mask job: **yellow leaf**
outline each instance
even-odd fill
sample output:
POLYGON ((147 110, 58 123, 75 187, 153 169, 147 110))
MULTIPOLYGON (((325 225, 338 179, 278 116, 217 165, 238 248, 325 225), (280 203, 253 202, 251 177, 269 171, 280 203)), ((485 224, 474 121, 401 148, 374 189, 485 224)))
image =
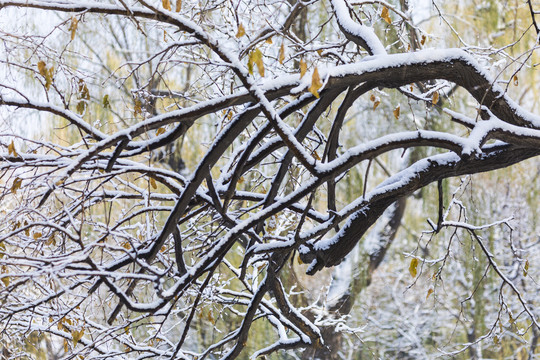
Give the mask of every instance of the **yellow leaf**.
POLYGON ((439 94, 440 93, 436 92, 434 94, 433 92, 432 99, 432 104, 434 105, 438 103, 439 99, 439 94))
POLYGON ((528 273, 529 266, 529 262, 527 259, 524 266, 523 275, 525 277, 526 277, 528 273))
POLYGON ((21 179, 17 177, 13 182, 11 189, 12 194, 13 193, 16 193, 19 188, 20 190, 22 183, 22 179, 21 179))
POLYGON ((497 346, 499 344, 499 340, 498 336, 494 336, 493 341, 497 346))
POLYGON ((16 151, 15 146, 13 140, 12 140, 10 144, 8 146, 8 153, 13 156, 18 157, 18 153, 16 151))
POLYGON ((300 62, 299 67, 300 65, 300 78, 302 78, 305 74, 307 71, 307 63, 303 60, 305 59, 301 59, 300 62))
POLYGON ((45 62, 41 61, 39 61, 37 65, 38 65, 38 70, 40 74, 44 77, 46 77, 47 71, 46 65, 45 62))
POLYGON ((170 0, 162 0, 162 4, 163 8, 169 11, 173 10, 172 9, 171 5, 170 0))
POLYGON ((312 77, 312 81, 311 86, 307 89, 317 98, 319 98, 319 95, 318 90, 322 87, 322 83, 320 77, 317 67, 316 67, 313 72, 312 77))
POLYGON ((215 324, 215 320, 213 316, 212 311, 209 311, 208 313, 208 317, 207 317, 209 321, 213 324, 215 324))
POLYGON ((68 342, 65 338, 64 340, 63 345, 64 352, 67 354, 69 351, 69 347, 68 342))
POLYGON ((182 5, 182 0, 177 0, 176 3, 176 9, 175 7, 176 12, 180 12, 182 5))
POLYGON ((370 97, 370 101, 374 102, 376 100, 376 96, 373 94, 371 94, 370 97))
POLYGON ((45 78, 46 82, 45 87, 48 91, 52 82, 54 71, 54 67, 47 69, 45 62, 39 60, 38 65, 38 70, 41 75, 45 78))
POLYGON ((424 35, 422 35, 421 40, 421 45, 424 45, 426 41, 426 36, 424 35))
POLYGON ((238 179, 238 183, 241 184, 245 181, 244 177, 242 176, 238 179))
POLYGON ((248 69, 251 75, 252 73, 253 75, 253 65, 256 65, 260 75, 264 78, 264 67, 263 56, 262 52, 258 49, 256 49, 250 53, 248 59, 248 69))
POLYGON ((159 128, 158 128, 156 132, 156 136, 158 136, 164 133, 165 133, 166 129, 165 131, 165 128, 161 127, 159 128))
POLYGON ((517 86, 518 86, 518 79, 517 75, 514 75, 513 80, 514 85, 517 86))
POLYGON ((320 161, 321 159, 317 152, 315 151, 313 152, 313 156, 316 160, 320 161))
POLYGON ((432 288, 430 288, 427 293, 426 300, 428 299, 430 295, 434 292, 434 289, 432 288))
POLYGON ((4 277, 2 278, 1 279, 1 280, 5 286, 6 287, 8 287, 10 283, 10 278, 8 277, 4 277))
POLYGON ((48 90, 50 86, 52 83, 53 76, 54 72, 54 67, 50 67, 52 68, 49 68, 48 73, 46 77, 46 89, 48 90))
POLYGON ((167 42, 167 32, 165 31, 164 30, 163 37, 164 42, 167 42))
POLYGON ((400 107, 399 105, 393 110, 393 114, 396 120, 397 119, 398 119, 400 115, 400 107))
POLYGON ((136 116, 142 113, 142 104, 140 100, 138 99, 135 100, 134 112, 135 116, 136 116))
POLYGON ((80 79, 79 78, 78 87, 78 92, 77 97, 80 99, 88 100, 90 99, 89 90, 84 80, 80 79))
POLYGON ((283 63, 285 59, 285 51, 284 44, 282 44, 280 48, 278 59, 279 59, 279 63, 282 64, 283 64, 283 63))
POLYGON ((51 236, 46 242, 45 244, 47 245, 51 245, 55 246, 56 244, 56 240, 55 236, 51 236))
POLYGON ((85 101, 81 101, 77 103, 76 110, 78 114, 82 115, 84 112, 86 108, 87 104, 85 101))
POLYGON ((74 39, 78 25, 79 20, 75 17, 72 17, 70 26, 68 30, 71 32, 71 40, 75 40, 74 39))
POLYGON ((272 44, 273 43, 272 38, 271 36, 270 38, 268 38, 265 42, 268 44, 272 44))
POLYGON ((38 232, 34 233, 33 236, 34 240, 36 240, 42 237, 42 233, 38 232))
POLYGON ((304 264, 304 263, 299 255, 297 258, 297 260, 300 265, 304 264))
POLYGON ((79 341, 82 337, 84 333, 84 328, 80 330, 79 331, 75 330, 71 332, 71 333, 73 340, 73 345, 76 346, 79 341))
POLYGON ((236 38, 240 38, 246 34, 244 26, 240 23, 238 26, 238 29, 236 34, 236 38))
POLYGON ((132 249, 131 248, 131 244, 127 241, 126 241, 122 243, 122 247, 128 250, 132 249))
POLYGON ((155 179, 150 177, 150 185, 151 185, 153 189, 157 189, 157 184, 155 180, 155 179))
POLYGON ((323 52, 323 50, 322 49, 318 49, 317 52, 318 55, 321 56, 323 52))
POLYGON ((385 6, 384 5, 381 14, 381 18, 382 18, 389 24, 393 23, 389 15, 389 11, 387 7, 385 6))
POLYGON ((107 94, 105 95, 104 96, 102 102, 104 108, 110 108, 109 95, 107 94))
POLYGON ((415 278, 417 274, 418 259, 417 258, 413 258, 410 263, 409 270, 410 273, 413 278, 415 278))
POLYGON ((167 250, 166 246, 165 245, 160 248, 160 252, 163 253, 167 250))

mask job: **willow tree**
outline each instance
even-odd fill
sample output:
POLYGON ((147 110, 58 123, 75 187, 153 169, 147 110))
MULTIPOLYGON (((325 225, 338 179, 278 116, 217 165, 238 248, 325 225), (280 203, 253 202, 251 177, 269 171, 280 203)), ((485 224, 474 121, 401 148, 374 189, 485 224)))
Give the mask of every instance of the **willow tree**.
MULTIPOLYGON (((504 71, 496 71, 505 48, 425 48, 427 36, 413 21, 406 1, 396 6, 384 1, 276 2, 244 1, 77 1, 1 0, 0 13, 4 22, 0 105, 6 128, 2 137, 2 230, 0 240, 2 318, 4 357, 42 356, 45 348, 49 357, 227 359, 268 355, 279 351, 309 348, 316 357, 336 350, 335 333, 351 331, 338 316, 327 316, 332 307, 317 302, 302 310, 294 299, 298 289, 282 276, 291 259, 301 259, 308 275, 318 277, 321 270, 339 265, 380 218, 389 225, 370 245, 364 283, 381 261, 402 219, 404 198, 433 183, 438 184, 439 200, 431 224, 433 234, 450 227, 468 231, 485 254, 491 270, 514 292, 527 319, 537 328, 535 304, 526 302, 516 284, 501 269, 480 236, 486 224, 468 224, 460 214, 443 209, 444 179, 504 168, 540 155, 540 118, 512 99, 510 89, 519 86, 520 71, 533 65, 538 29, 532 4, 525 7, 532 25, 518 38, 524 53, 508 58, 504 71), (377 128, 377 135, 345 146, 346 124, 367 122, 381 104, 379 117, 394 119, 399 126, 377 128), (434 130, 420 113, 411 113, 404 104, 443 111, 446 125, 434 130), (473 105, 466 108, 447 99, 461 88, 473 105), (373 176, 375 166, 384 169, 385 179, 373 176), (348 196, 341 194, 349 186, 362 186, 348 196), (269 332, 263 338, 252 331, 255 327, 269 332), (349 181, 361 172, 361 181, 349 181)), ((419 275, 423 258, 415 254, 407 265, 414 277, 419 275)))

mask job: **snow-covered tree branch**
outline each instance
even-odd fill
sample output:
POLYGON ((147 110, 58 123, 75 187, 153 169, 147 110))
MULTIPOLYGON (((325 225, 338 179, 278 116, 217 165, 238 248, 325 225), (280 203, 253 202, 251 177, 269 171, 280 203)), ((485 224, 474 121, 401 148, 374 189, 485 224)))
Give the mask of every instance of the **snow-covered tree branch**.
MULTIPOLYGON (((527 284, 518 284, 480 235, 509 221, 482 228, 469 219, 454 190, 451 206, 443 200, 451 194, 443 184, 472 175, 506 168, 540 156, 540 116, 529 92, 536 93, 535 83, 538 39, 534 4, 527 2, 514 14, 528 23, 524 30, 514 23, 514 38, 501 45, 470 44, 465 30, 455 28, 440 5, 405 1, 174 1, 0 0, 1 38, 0 83, 2 216, 0 222, 0 320, 3 335, 24 339, 10 345, 1 340, 5 358, 39 357, 43 349, 49 358, 111 358, 228 359, 278 355, 281 349, 294 359, 302 348, 315 358, 347 358, 336 350, 344 345, 340 334, 358 334, 361 330, 346 324, 359 293, 367 288, 403 224, 408 230, 406 198, 437 185, 438 199, 423 198, 434 207, 432 230, 414 239, 449 233, 442 258, 430 259, 430 241, 404 265, 416 279, 421 266, 441 266, 432 279, 440 279, 456 237, 468 233, 485 256, 485 267, 501 280, 498 312, 489 333, 458 342, 477 356, 477 343, 493 335, 502 310, 512 308, 506 296, 514 296, 537 342, 538 303, 525 300, 527 284), (312 299, 295 276, 328 278, 328 267, 335 270, 327 304, 322 289, 312 299), (429 40, 421 17, 431 11, 459 42, 429 40), (354 268, 361 269, 359 279, 351 278, 354 268), (513 289, 513 295, 504 293, 504 285, 513 289)), ((477 289, 487 275, 458 281, 466 288, 477 289)), ((525 265, 513 244, 508 249, 518 267, 525 265)), ((419 340, 408 356, 427 356, 419 340)), ((504 36, 486 30, 490 39, 504 36)), ((528 349, 534 358, 536 344, 528 349)), ((460 354, 454 348, 442 353, 460 354)))

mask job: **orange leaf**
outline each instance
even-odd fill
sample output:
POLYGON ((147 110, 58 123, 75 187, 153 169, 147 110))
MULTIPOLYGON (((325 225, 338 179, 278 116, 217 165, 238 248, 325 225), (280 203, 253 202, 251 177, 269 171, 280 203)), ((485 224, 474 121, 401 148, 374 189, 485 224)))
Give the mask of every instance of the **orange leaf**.
POLYGON ((381 13, 381 18, 382 18, 389 24, 393 23, 389 15, 389 11, 387 7, 385 6, 383 6, 383 9, 381 13))
POLYGON ((278 59, 279 59, 279 63, 282 64, 283 64, 283 63, 285 59, 285 51, 284 44, 282 44, 280 48, 278 59))
POLYGON ((320 98, 318 91, 322 86, 322 84, 319 73, 317 67, 316 67, 313 72, 312 77, 312 81, 311 85, 308 89, 316 98, 320 98))
POLYGON ((172 9, 171 5, 170 0, 162 0, 162 2, 163 8, 169 11, 173 10, 172 9))
POLYGON ((302 58, 300 61, 299 67, 300 65, 300 78, 302 78, 305 74, 307 71, 307 64, 302 58))
POLYGON ((399 105, 393 110, 393 114, 396 120, 397 119, 398 119, 400 115, 400 107, 399 105))
POLYGON ((432 104, 434 105, 438 103, 439 99, 439 94, 440 93, 436 92, 434 94, 433 92, 432 99, 432 104))

